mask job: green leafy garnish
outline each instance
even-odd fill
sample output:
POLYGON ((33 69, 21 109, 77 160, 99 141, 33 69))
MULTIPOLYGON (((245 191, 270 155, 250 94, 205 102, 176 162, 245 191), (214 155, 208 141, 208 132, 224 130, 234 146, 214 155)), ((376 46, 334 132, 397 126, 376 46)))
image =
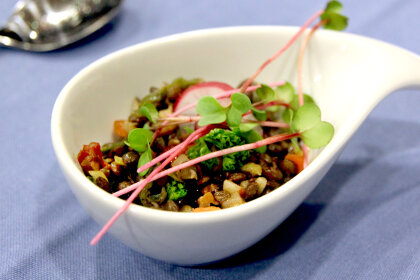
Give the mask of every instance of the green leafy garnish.
MULTIPOLYGON (((149 145, 148 144, 148 149, 144 152, 141 155, 139 159, 137 168, 139 168, 152 160, 152 151, 149 145)), ((142 177, 146 175, 148 173, 149 169, 147 169, 142 172, 138 174, 142 177)))
POLYGON ((325 20, 324 28, 334 30, 340 31, 345 29, 347 27, 348 23, 348 18, 345 16, 341 14, 342 6, 341 2, 335 1, 330 1, 321 16, 321 20, 325 20))
POLYGON ((239 128, 240 132, 245 133, 243 132, 247 132, 253 129, 257 126, 259 125, 256 123, 241 123, 239 126, 239 128))
POLYGON ((292 122, 294 113, 294 110, 290 108, 286 108, 282 113, 282 117, 283 121, 290 124, 292 122))
POLYGON ((235 127, 239 126, 242 120, 242 115, 248 112, 251 108, 251 102, 249 98, 245 95, 240 93, 235 93, 231 95, 231 99, 232 103, 229 109, 227 116, 227 122, 230 127, 235 127))
POLYGON ((159 116, 159 114, 157 110, 153 104, 151 103, 146 103, 148 104, 144 104, 140 109, 140 113, 146 117, 150 122, 155 123, 157 120, 159 116))
POLYGON ((231 107, 228 112, 227 117, 227 122, 230 127, 236 127, 240 125, 242 120, 242 115, 239 110, 238 111, 235 107, 231 107))
POLYGON ((261 84, 261 85, 256 91, 258 97, 262 100, 266 102, 266 103, 271 101, 275 99, 276 97, 275 93, 273 89, 267 85, 263 84, 261 84))
POLYGON ((315 104, 311 103, 306 103, 298 109, 293 119, 293 121, 291 127, 293 130, 300 131, 305 131, 311 128, 316 124, 320 122, 321 116, 321 112, 320 110, 315 104))
POLYGON ((262 121, 266 121, 267 119, 267 113, 265 111, 261 110, 258 109, 252 106, 251 109, 252 114, 257 120, 262 121))
MULTIPOLYGON (((296 111, 300 107, 299 102, 299 98, 297 94, 295 94, 291 102, 290 103, 290 107, 294 110, 296 111)), ((313 103, 315 103, 312 97, 306 94, 303 94, 304 104, 313 103)))
POLYGON ((339 13, 342 11, 343 5, 338 1, 329 1, 324 11, 326 12, 339 13))
POLYGON ((331 124, 323 121, 321 121, 321 114, 320 110, 316 104, 312 103, 307 103, 300 107, 295 114, 292 121, 291 125, 291 129, 300 133, 303 141, 309 148, 316 149, 320 148, 328 144, 332 138, 334 133, 334 129, 331 124))
POLYGON ((136 128, 132 130, 131 130, 128 136, 126 144, 136 151, 140 153, 141 153, 147 150, 151 141, 153 137, 153 133, 149 130, 144 128, 136 128))
POLYGON ((275 92, 276 99, 280 100, 286 103, 290 103, 293 99, 295 95, 295 91, 293 86, 288 82, 287 82, 283 85, 279 86, 274 90, 275 92))
POLYGON ((239 93, 235 93, 231 95, 232 107, 236 108, 239 111, 243 114, 249 111, 251 107, 251 102, 249 98, 245 94, 239 93))
POLYGON ((328 144, 332 138, 334 134, 334 128, 331 124, 327 122, 321 121, 310 129, 302 133, 301 137, 304 143, 309 147, 313 149, 318 149, 328 144))
POLYGON ((187 194, 187 190, 185 189, 185 185, 181 182, 180 182, 173 180, 172 181, 166 184, 166 189, 169 201, 170 200, 174 200, 174 201, 186 196, 187 194))
POLYGON ((215 124, 223 122, 226 120, 226 109, 222 107, 219 103, 214 97, 210 96, 203 96, 198 102, 196 108, 197 111, 201 116, 200 120, 198 124, 202 126, 210 124, 215 124))

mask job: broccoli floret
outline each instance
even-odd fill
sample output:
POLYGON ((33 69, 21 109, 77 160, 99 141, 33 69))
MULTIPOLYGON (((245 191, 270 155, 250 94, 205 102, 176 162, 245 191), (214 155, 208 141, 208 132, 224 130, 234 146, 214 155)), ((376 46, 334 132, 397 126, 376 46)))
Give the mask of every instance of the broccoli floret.
MULTIPOLYGON (((203 139, 204 138, 199 138, 195 143, 195 145, 190 148, 187 152, 187 154, 190 159, 194 159, 201 156, 205 155, 211 152, 207 145, 203 139)), ((200 163, 204 165, 204 166, 211 170, 214 166, 218 164, 218 162, 216 158, 215 158, 204 161, 200 163)))
MULTIPOLYGON (((241 136, 240 131, 234 131, 217 128, 212 130, 205 136, 199 139, 195 143, 195 145, 190 148, 187 153, 188 157, 192 159, 205 155, 211 152, 208 146, 209 143, 214 146, 220 150, 240 145, 247 144, 246 140, 241 136)), ((231 171, 239 169, 250 156, 250 152, 248 150, 230 154, 223 156, 222 167, 223 165, 223 171, 231 171)), ((211 170, 214 166, 218 164, 218 162, 216 158, 200 162, 205 166, 211 170)))
POLYGON ((234 131, 218 128, 211 130, 204 138, 205 141, 212 144, 219 149, 224 149, 239 145, 245 144, 246 142, 241 136, 239 132, 240 131, 234 131))
POLYGON ((183 183, 173 180, 172 181, 166 184, 166 190, 168 195, 168 199, 171 200, 177 200, 187 195, 187 189, 186 191, 185 186, 183 183))
MULTIPOLYGON (((246 140, 241 136, 239 131, 234 131, 217 128, 211 131, 205 136, 203 137, 206 142, 213 144, 216 148, 220 149, 224 149, 240 145, 246 144, 246 140)), ((250 152, 248 150, 230 154, 223 156, 223 171, 232 171, 240 168, 244 163, 250 156, 250 152)))
POLYGON ((222 166, 223 164, 223 171, 233 171, 239 169, 245 162, 249 157, 249 151, 245 151, 247 152, 239 152, 231 154, 228 154, 224 156, 223 157, 222 166))

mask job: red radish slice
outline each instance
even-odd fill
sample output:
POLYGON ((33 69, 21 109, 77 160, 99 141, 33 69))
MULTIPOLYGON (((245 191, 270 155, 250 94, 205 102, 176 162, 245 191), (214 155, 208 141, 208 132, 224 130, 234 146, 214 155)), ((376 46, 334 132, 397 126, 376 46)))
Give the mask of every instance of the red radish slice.
MULTIPOLYGON (((210 81, 212 82, 205 82, 199 83, 190 87, 183 92, 178 98, 174 105, 174 112, 190 104, 197 102, 201 97, 206 96, 215 96, 223 92, 234 89, 230 85, 220 82, 210 81)), ((224 98, 218 100, 220 104, 224 107, 228 106, 231 102, 230 98, 224 98)), ((194 107, 191 109, 186 111, 181 114, 183 115, 196 115, 197 113, 194 107)))

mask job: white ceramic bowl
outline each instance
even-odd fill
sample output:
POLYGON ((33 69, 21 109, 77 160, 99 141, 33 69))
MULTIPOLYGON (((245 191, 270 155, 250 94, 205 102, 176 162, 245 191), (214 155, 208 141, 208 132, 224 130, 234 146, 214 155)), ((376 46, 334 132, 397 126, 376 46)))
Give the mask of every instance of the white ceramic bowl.
MULTIPOLYGON (((347 141, 374 106, 391 91, 397 88, 420 83, 419 74, 413 74, 420 64, 417 56, 387 44, 358 36, 326 31, 320 31, 315 34, 309 46, 304 65, 304 90, 313 96, 323 112, 323 119, 332 122, 336 130, 333 140, 311 163, 305 170, 282 187, 267 195, 240 206, 215 212, 201 213, 175 213, 150 209, 132 204, 110 230, 111 234, 132 248, 150 257, 172 263, 187 265, 207 263, 225 258, 243 250, 260 240, 275 228, 294 210, 313 189, 330 167, 347 141), (405 69, 397 73, 388 67, 396 69, 405 69)), ((298 30, 293 27, 241 27, 196 31, 155 40, 124 49, 103 58, 82 70, 64 87, 55 104, 52 116, 52 140, 58 160, 72 190, 80 202, 101 226, 122 206, 123 200, 114 197, 94 185, 82 174, 75 157, 83 145, 95 140, 101 143, 112 141, 112 121, 128 117, 132 98, 147 94, 149 86, 159 86, 179 76, 187 78, 201 77, 207 80, 221 81, 236 85, 255 71, 257 67, 276 51, 298 30)), ((287 79, 296 85, 296 66, 299 42, 267 68, 257 80, 266 83, 287 79)))

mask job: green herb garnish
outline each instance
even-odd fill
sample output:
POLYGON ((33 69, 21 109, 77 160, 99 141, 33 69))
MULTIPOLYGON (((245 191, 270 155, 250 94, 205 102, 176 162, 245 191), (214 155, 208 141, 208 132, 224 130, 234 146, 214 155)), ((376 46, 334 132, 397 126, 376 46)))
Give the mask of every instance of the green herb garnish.
POLYGON ((159 114, 155 106, 151 103, 145 103, 140 109, 140 113, 146 117, 150 122, 155 123, 157 120, 159 116, 159 114))
POLYGON ((231 100, 232 102, 230 106, 229 110, 227 114, 227 122, 230 127, 238 127, 241 123, 242 119, 242 115, 248 112, 251 108, 251 102, 249 98, 245 95, 241 93, 235 93, 231 95, 231 100))
POLYGON ((291 125, 292 129, 301 133, 301 137, 303 141, 309 148, 316 149, 320 148, 328 144, 332 137, 334 133, 334 129, 332 125, 327 122, 321 121, 321 112, 317 105, 313 103, 307 103, 300 107, 297 111, 293 118, 291 125))
POLYGON ((197 112, 201 115, 201 118, 198 124, 202 126, 210 124, 217 124, 226 121, 226 109, 220 105, 220 104, 214 97, 210 96, 205 96, 200 99, 197 104, 196 108, 197 112))
POLYGON ((342 6, 341 2, 335 1, 330 1, 325 9, 323 14, 321 16, 321 20, 325 21, 324 28, 334 30, 340 31, 345 29, 347 27, 348 23, 348 18, 345 16, 341 14, 342 6))

